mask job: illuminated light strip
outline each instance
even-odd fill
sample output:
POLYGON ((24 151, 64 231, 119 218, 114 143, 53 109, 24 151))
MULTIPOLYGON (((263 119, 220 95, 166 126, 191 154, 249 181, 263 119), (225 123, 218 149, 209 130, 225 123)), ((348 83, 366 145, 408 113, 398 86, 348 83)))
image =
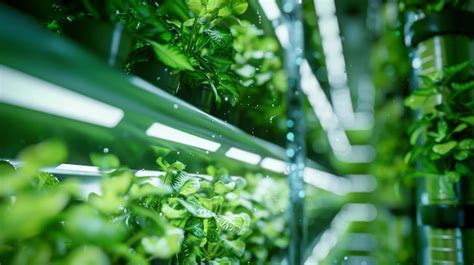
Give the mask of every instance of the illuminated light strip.
POLYGON ((143 168, 143 170, 139 170, 135 172, 135 176, 138 177, 160 177, 166 175, 166 173, 161 171, 144 170, 143 168))
POLYGON ((281 16, 281 13, 279 8, 275 1, 276 0, 259 0, 259 3, 265 14, 269 21, 270 20, 275 20, 281 16))
POLYGON ((83 165, 67 164, 60 164, 60 165, 54 168, 48 169, 46 169, 47 172, 55 174, 76 174, 81 175, 96 176, 100 175, 101 172, 98 167, 94 166, 83 165))
POLYGON ((178 143, 187 145, 213 152, 217 151, 220 148, 221 144, 205 139, 183 131, 173 128, 157 122, 155 122, 147 129, 146 134, 149 136, 178 143))
POLYGON ((254 165, 258 164, 261 160, 261 156, 254 153, 233 147, 231 147, 225 154, 227 157, 254 165))
POLYGON ((265 169, 278 173, 282 173, 287 174, 288 172, 288 164, 284 161, 276 159, 270 158, 271 157, 266 157, 261 161, 260 166, 265 169))
POLYGON ((124 114, 123 110, 77 93, 13 69, 0 65, 0 102, 50 114, 101 126, 111 128, 115 127, 123 118, 124 114))
POLYGON ((350 192, 351 184, 349 180, 345 178, 335 176, 335 175, 319 170, 312 168, 307 167, 304 171, 304 178, 305 182, 316 187, 338 195, 343 196, 350 192))
POLYGON ((338 241, 338 237, 343 234, 351 222, 371 222, 375 220, 377 216, 377 210, 375 206, 371 204, 361 203, 350 203, 343 206, 342 208, 332 221, 329 229, 325 230, 314 247, 310 255, 304 263, 306 265, 316 265, 327 257, 331 249, 335 247, 338 241))
POLYGON ((342 44, 334 0, 314 0, 315 11, 318 17, 318 26, 322 41, 322 46, 325 57, 329 83, 331 86, 331 98, 334 105, 334 110, 341 119, 341 123, 347 128, 354 130, 365 130, 373 128, 373 116, 372 118, 374 91, 370 84, 360 84, 359 94, 370 97, 367 101, 359 99, 357 108, 362 107, 366 110, 360 113, 354 111, 351 98, 351 93, 347 83, 348 80, 346 72, 346 66, 344 58, 342 44), (368 114, 372 117, 367 118, 368 114))

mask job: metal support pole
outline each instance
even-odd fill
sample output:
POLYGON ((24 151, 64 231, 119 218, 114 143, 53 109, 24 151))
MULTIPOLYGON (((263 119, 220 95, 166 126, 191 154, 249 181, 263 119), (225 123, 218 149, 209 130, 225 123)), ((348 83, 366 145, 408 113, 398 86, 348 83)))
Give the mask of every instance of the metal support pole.
POLYGON ((302 5, 301 0, 282 0, 282 9, 285 16, 285 22, 288 32, 288 43, 284 46, 285 63, 288 81, 287 94, 287 114, 288 118, 287 123, 287 155, 290 167, 289 174, 289 202, 288 221, 290 232, 288 259, 288 265, 300 265, 304 263, 305 238, 304 205, 304 172, 306 156, 305 143, 305 133, 303 103, 303 95, 300 84, 300 66, 303 60, 304 43, 303 29, 301 17, 301 13, 302 5))

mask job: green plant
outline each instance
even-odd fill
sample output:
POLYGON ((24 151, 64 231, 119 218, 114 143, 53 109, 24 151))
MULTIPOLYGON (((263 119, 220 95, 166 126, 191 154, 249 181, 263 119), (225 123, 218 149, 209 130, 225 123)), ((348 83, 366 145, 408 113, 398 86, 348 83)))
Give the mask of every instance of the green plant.
POLYGON ((236 17, 242 14, 247 10, 248 4, 246 0, 233 1, 217 0, 211 1, 189 0, 184 3, 182 1, 168 2, 157 5, 154 1, 146 2, 141 6, 133 9, 132 15, 137 22, 138 31, 143 41, 139 46, 150 45, 153 49, 158 59, 179 75, 179 83, 176 88, 176 93, 182 90, 189 95, 201 90, 209 90, 214 96, 216 102, 220 103, 222 97, 230 98, 233 105, 239 96, 236 86, 238 85, 238 77, 230 70, 235 52, 232 45, 233 40, 229 27, 240 22, 236 17))
POLYGON ((439 12, 445 9, 456 8, 464 8, 469 5, 469 0, 401 0, 400 3, 400 10, 403 11, 412 9, 413 10, 421 10, 426 13, 439 12))
POLYGON ((438 179, 439 197, 455 198, 456 194, 453 185, 459 182, 461 177, 473 178, 474 174, 472 170, 474 163, 473 157, 474 139, 472 134, 474 125, 474 104, 472 93, 474 86, 474 80, 472 76, 471 61, 445 68, 441 71, 429 76, 420 76, 422 83, 421 87, 413 92, 405 101, 405 105, 413 109, 421 109, 420 118, 409 128, 410 138, 410 143, 414 146, 406 156, 405 161, 413 166, 416 160, 421 164, 412 175, 438 179))
POLYGON ((242 177, 230 177, 225 170, 209 167, 208 171, 214 177, 201 177, 184 172, 185 165, 180 162, 169 163, 161 157, 156 161, 165 174, 161 177, 135 177, 132 171, 121 166, 118 158, 111 154, 91 154, 91 161, 101 170, 100 194, 91 193, 86 200, 81 194, 82 184, 73 178, 60 181, 52 175, 38 172, 41 168, 61 163, 67 157, 67 149, 60 141, 48 141, 26 149, 19 157, 25 163, 17 169, 5 162, 0 163, 0 212, 2 229, 0 233, 0 261, 10 264, 83 264, 139 264, 239 264, 246 261, 255 264, 266 264, 270 257, 286 246, 287 242, 285 231, 286 210, 285 182, 251 175, 247 176, 248 182, 242 177))

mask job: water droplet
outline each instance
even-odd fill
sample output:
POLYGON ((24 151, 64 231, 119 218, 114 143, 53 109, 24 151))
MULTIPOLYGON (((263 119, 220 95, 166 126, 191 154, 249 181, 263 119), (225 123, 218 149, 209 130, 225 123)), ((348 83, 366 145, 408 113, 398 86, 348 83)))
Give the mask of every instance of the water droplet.
POLYGON ((108 153, 109 151, 109 147, 108 149, 107 147, 103 149, 104 154, 105 153, 108 153))
POLYGON ((287 122, 287 126, 288 128, 292 128, 294 126, 294 122, 292 120, 288 120, 287 122))
POLYGON ((298 195, 300 198, 304 198, 305 194, 305 192, 303 191, 299 191, 298 195))
POLYGON ((205 151, 206 154, 209 154, 209 151, 205 151))
POLYGON ((178 109, 178 105, 176 104, 174 104, 173 107, 174 109, 178 109))

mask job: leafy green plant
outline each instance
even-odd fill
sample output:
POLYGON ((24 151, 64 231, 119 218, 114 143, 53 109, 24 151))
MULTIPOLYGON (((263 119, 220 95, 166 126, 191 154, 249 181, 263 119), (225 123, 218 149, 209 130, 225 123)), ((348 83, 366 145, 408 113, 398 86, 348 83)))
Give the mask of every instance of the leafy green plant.
POLYGON ((420 76, 423 85, 405 100, 405 105, 413 109, 421 109, 421 117, 410 127, 410 143, 414 146, 405 158, 406 163, 413 165, 417 160, 421 165, 414 175, 437 179, 441 198, 457 198, 453 185, 459 182, 461 177, 474 178, 473 165, 473 158, 474 140, 472 135, 474 124, 474 104, 472 93, 474 86, 474 80, 472 76, 471 62, 464 63, 444 68, 442 72, 437 72, 430 76, 420 76))
POLYGON ((156 57, 179 76, 179 82, 176 88, 176 94, 181 90, 191 98, 202 90, 209 90, 219 104, 223 96, 231 99, 233 103, 237 101, 239 95, 236 87, 238 83, 237 76, 229 69, 233 63, 233 56, 235 52, 232 45, 233 41, 229 26, 240 23, 236 16, 243 14, 247 10, 248 4, 245 0, 232 1, 218 0, 210 1, 189 0, 184 1, 167 2, 163 4, 155 5, 154 1, 146 2, 139 8, 134 8, 132 14, 137 22, 138 31, 143 40, 140 46, 148 45, 154 50, 156 57))
POLYGON ((426 13, 439 12, 447 8, 464 8, 469 5, 469 0, 401 0, 400 3, 400 9, 403 11, 407 9, 420 10, 424 11, 426 13))
POLYGON ((281 193, 285 191, 285 183, 268 178, 248 175, 249 183, 243 177, 230 177, 225 170, 209 167, 208 171, 213 177, 203 177, 186 173, 184 164, 180 162, 170 163, 159 157, 156 162, 164 172, 163 177, 135 177, 132 171, 120 167, 119 160, 113 154, 92 154, 91 159, 102 172, 100 194, 92 193, 85 200, 81 194, 81 183, 73 178, 60 181, 50 174, 38 173, 41 168, 62 163, 68 152, 61 142, 49 141, 26 149, 19 157, 25 163, 16 169, 7 162, 0 163, 0 176, 2 183, 0 190, 0 209, 2 229, 0 233, 0 260, 8 264, 89 264, 149 264, 153 262, 160 264, 207 264, 239 264, 244 261, 256 264, 266 264, 270 256, 286 247, 287 241, 285 230, 286 214, 286 197, 281 193))

